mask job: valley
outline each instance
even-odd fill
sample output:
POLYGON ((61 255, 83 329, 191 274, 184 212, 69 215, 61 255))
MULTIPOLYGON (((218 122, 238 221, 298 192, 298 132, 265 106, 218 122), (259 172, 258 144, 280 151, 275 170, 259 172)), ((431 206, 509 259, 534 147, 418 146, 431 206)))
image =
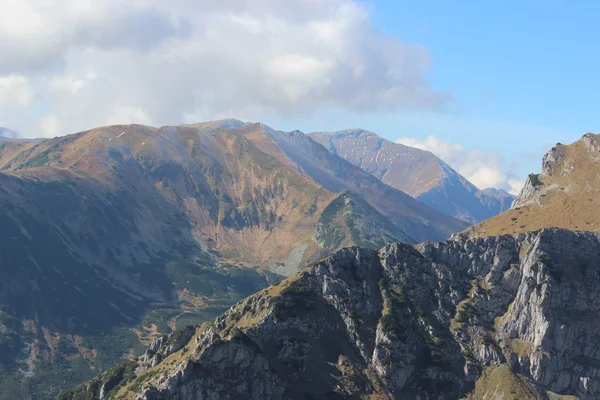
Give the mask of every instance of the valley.
POLYGON ((300 132, 283 133, 262 125, 225 120, 183 126, 155 128, 141 125, 109 126, 48 140, 3 139, 0 145, 0 204, 2 208, 0 239, 0 346, 3 355, 0 370, 0 399, 10 399, 31 394, 44 399, 104 371, 121 359, 135 357, 155 338, 187 325, 212 319, 245 297, 300 270, 305 265, 346 246, 358 244, 374 248, 399 240, 415 243, 426 239, 439 240, 465 228, 466 224, 426 206, 336 156, 300 132))

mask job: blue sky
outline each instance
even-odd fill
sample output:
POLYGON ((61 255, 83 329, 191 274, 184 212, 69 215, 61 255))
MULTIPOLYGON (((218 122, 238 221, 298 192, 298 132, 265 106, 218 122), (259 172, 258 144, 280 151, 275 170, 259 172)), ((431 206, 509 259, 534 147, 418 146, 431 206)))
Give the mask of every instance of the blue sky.
POLYGON ((453 100, 444 112, 420 111, 401 111, 377 115, 358 115, 339 113, 330 118, 322 116, 316 123, 306 124, 308 129, 334 129, 352 125, 372 130, 393 141, 400 136, 422 139, 432 135, 449 142, 463 145, 467 149, 477 148, 497 152, 505 159, 502 169, 523 179, 531 172, 539 172, 543 154, 557 142, 571 143, 587 132, 598 132, 598 107, 600 54, 599 50, 600 26, 596 21, 600 11, 600 2, 590 1, 473 1, 465 0, 456 2, 424 0, 420 1, 380 0, 368 3, 375 26, 386 34, 424 46, 430 54, 432 66, 427 75, 429 83, 436 89, 451 92, 453 100))
POLYGON ((29 137, 54 137, 98 126, 118 123, 175 124, 230 117, 267 123, 279 129, 311 131, 360 127, 390 138, 434 151, 479 186, 496 186, 516 191, 528 173, 539 171, 543 153, 557 142, 571 143, 587 132, 597 132, 595 95, 600 90, 598 49, 600 1, 510 1, 298 0, 231 0, 224 2, 175 0, 165 3, 144 0, 125 4, 116 0, 98 0, 93 7, 73 8, 68 0, 55 0, 51 8, 42 0, 25 0, 8 4, 0 15, 0 51, 4 56, 0 62, 0 126, 10 127, 29 137))
MULTIPOLYGON (((404 136, 424 139, 431 134, 448 142, 461 144, 467 149, 477 148, 497 152, 505 159, 504 169, 522 179, 530 172, 539 172, 543 153, 556 142, 571 143, 586 133, 598 131, 598 95, 600 91, 600 55, 598 41, 600 30, 597 18, 600 13, 600 2, 590 1, 463 1, 453 2, 424 0, 420 1, 380 0, 369 3, 374 25, 388 35, 425 46, 433 62, 427 76, 433 88, 451 93, 453 100, 445 112, 417 111, 403 111, 382 115, 356 115, 341 113, 330 119, 325 117, 315 124, 326 130, 351 124, 372 130, 391 140, 404 136)), ((309 131, 318 127, 308 126, 309 131)))
MULTIPOLYGON (((500 152, 509 160, 520 163, 517 171, 523 176, 527 171, 539 171, 542 153, 548 144, 574 141, 588 131, 596 132, 598 103, 596 94, 600 93, 598 38, 600 34, 597 18, 600 13, 600 2, 590 1, 462 1, 454 2, 424 1, 375 1, 373 9, 375 24, 387 34, 422 44, 431 54, 433 66, 428 76, 433 87, 450 91, 453 95, 455 108, 454 112, 482 128, 478 134, 475 128, 466 133, 451 124, 433 129, 411 129, 410 134, 419 137, 429 134, 434 134, 449 140, 500 152), (538 156, 533 160, 523 159, 529 152, 538 156)), ((383 128, 386 135, 393 135, 390 128, 383 128)))

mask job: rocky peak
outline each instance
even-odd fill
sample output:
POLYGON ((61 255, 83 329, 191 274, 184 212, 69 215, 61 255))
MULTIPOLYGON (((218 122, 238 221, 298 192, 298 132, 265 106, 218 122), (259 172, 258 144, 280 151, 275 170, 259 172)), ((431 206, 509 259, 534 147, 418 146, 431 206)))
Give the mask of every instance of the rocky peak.
POLYGON ((584 135, 583 135, 581 140, 589 149, 593 151, 600 152, 600 135, 596 134, 588 133, 584 135))
MULTIPOLYGON (((442 243, 425 243, 416 247, 398 242, 378 251, 356 247, 343 249, 294 277, 243 300, 222 316, 181 336, 191 338, 182 348, 168 347, 169 338, 150 350, 166 357, 159 362, 149 364, 146 356, 139 360, 135 379, 116 383, 121 386, 115 395, 139 399, 217 399, 396 398, 443 399, 469 398, 546 399, 556 395, 596 400, 600 395, 600 321, 600 265, 600 241, 596 234, 553 229, 524 234, 471 239, 462 233, 442 243)), ((89 384, 78 389, 94 398, 98 397, 89 387, 100 387, 89 384)), ((65 394, 64 399, 76 399, 72 393, 65 394)))
POLYGON ((558 227, 574 230, 600 231, 600 215, 596 202, 600 200, 600 135, 586 134, 579 140, 570 144, 558 143, 545 154, 542 161, 540 174, 530 174, 523 188, 508 211, 467 229, 473 235, 481 236, 523 232, 551 227, 558 227))
POLYGON ((555 147, 554 147, 545 154, 542 161, 542 174, 547 175, 551 175, 556 166, 560 164, 564 159, 564 147, 561 143, 557 143, 555 147))

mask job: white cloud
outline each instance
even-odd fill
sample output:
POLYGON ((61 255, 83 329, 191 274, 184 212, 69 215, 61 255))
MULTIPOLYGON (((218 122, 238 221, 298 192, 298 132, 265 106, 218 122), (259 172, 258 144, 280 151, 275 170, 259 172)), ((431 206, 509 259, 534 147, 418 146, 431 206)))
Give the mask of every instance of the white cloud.
POLYGON ((50 137, 48 138, 59 136, 60 133, 58 120, 56 116, 51 114, 44 117, 40 123, 41 137, 50 137))
POLYGON ((34 98, 34 89, 27 77, 13 74, 11 75, 0 76, 0 107, 25 107, 30 105, 34 98))
POLYGON ((125 106, 121 106, 115 108, 112 115, 104 123, 108 125, 125 124, 130 124, 134 123, 139 124, 151 124, 151 119, 144 110, 138 107, 125 106))
POLYGON ((506 190, 513 194, 518 194, 523 186, 524 182, 516 177, 514 173, 505 171, 505 161, 497 152, 491 151, 486 151, 476 148, 468 150, 461 145, 442 140, 432 135, 422 140, 406 137, 397 139, 396 142, 409 146, 430 151, 439 157, 466 178, 477 187, 482 189, 489 188, 498 188, 506 190))
MULTIPOLYGON (((31 84, 30 101, 54 117, 63 134, 88 128, 131 115, 138 121, 155 124, 184 122, 187 115, 201 115, 207 119, 222 115, 303 116, 331 108, 355 111, 375 111, 402 108, 437 108, 445 106, 449 95, 433 90, 425 80, 425 72, 430 66, 429 55, 424 48, 386 36, 374 28, 367 9, 357 0, 194 0, 176 0, 169 2, 150 0, 124 2, 116 0, 82 1, 4 0, 0 17, 0 52, 3 56, 0 66, 0 76, 21 76, 31 84)), ((44 115, 32 122, 31 113, 3 113, 0 109, 0 121, 32 136, 39 136, 37 130, 44 115)))

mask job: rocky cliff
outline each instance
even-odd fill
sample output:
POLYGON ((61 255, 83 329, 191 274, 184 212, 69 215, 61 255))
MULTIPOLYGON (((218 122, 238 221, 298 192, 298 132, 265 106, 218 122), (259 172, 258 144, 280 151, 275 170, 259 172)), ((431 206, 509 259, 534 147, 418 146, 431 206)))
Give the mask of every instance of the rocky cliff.
POLYGON ((243 300, 216 320, 158 339, 136 363, 123 365, 63 395, 61 399, 117 398, 142 400, 161 399, 445 399, 600 399, 600 263, 600 240, 596 234, 547 228, 539 232, 473 239, 460 234, 447 241, 413 246, 397 242, 378 251, 356 247, 344 249, 284 281, 243 300))

